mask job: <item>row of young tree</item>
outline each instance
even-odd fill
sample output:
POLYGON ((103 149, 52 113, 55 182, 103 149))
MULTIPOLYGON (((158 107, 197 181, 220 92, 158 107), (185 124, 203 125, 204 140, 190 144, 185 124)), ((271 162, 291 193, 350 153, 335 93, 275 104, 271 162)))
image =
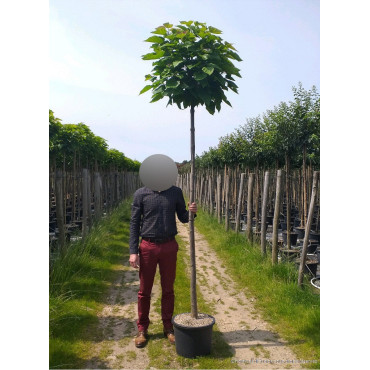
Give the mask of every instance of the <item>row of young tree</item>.
POLYGON ((94 134, 87 125, 83 123, 73 124, 62 124, 62 120, 54 116, 54 112, 49 109, 49 160, 50 170, 62 169, 66 171, 72 170, 77 171, 82 168, 98 171, 121 171, 138 172, 141 163, 127 157, 121 152, 116 149, 110 149, 105 139, 94 134))
MULTIPOLYGON (((200 156, 196 156, 195 163, 196 168, 234 168, 239 166, 250 169, 278 169, 284 166, 289 169, 300 168, 304 171, 308 164, 317 170, 320 163, 320 97, 315 85, 307 92, 299 82, 298 87, 292 87, 294 100, 287 103, 283 102, 259 116, 247 119, 245 124, 240 126, 234 132, 220 138, 217 146, 211 147, 200 156)), ((182 172, 189 172, 190 163, 182 167, 182 172)))

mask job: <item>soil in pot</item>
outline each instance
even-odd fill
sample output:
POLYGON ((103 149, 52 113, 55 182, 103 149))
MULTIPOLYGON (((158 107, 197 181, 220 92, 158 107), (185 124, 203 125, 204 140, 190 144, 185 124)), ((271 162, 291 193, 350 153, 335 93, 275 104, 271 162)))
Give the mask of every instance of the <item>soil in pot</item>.
POLYGON ((212 336, 212 330, 215 323, 215 318, 210 315, 202 313, 198 313, 198 319, 193 318, 190 313, 182 313, 173 317, 172 321, 174 328, 174 332, 176 340, 176 351, 178 355, 188 358, 194 358, 197 356, 202 356, 210 354, 211 350, 212 336))

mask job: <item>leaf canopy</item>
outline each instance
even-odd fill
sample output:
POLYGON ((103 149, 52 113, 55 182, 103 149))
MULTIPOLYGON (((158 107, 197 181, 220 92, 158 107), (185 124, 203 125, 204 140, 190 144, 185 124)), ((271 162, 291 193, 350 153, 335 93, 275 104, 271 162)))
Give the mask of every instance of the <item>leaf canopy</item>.
POLYGON ((151 47, 153 51, 142 56, 142 60, 153 60, 151 74, 145 75, 145 80, 152 83, 144 87, 139 94, 143 94, 152 88, 152 103, 166 96, 169 100, 167 105, 175 103, 181 109, 193 106, 204 105, 210 114, 214 114, 215 110, 220 111, 222 101, 231 106, 223 91, 230 90, 238 94, 238 89, 233 76, 241 77, 239 70, 230 60, 242 61, 231 43, 223 41, 219 35, 223 32, 216 28, 197 21, 181 21, 180 25, 174 26, 167 22, 152 31, 154 35, 144 41, 152 43, 151 47))

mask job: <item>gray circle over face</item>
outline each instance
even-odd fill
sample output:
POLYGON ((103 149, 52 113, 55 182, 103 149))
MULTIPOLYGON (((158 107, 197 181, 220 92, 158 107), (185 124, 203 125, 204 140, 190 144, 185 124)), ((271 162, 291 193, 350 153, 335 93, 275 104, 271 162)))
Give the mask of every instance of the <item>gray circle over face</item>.
POLYGON ((152 190, 157 191, 162 191, 166 190, 176 183, 178 172, 177 166, 173 160, 169 157, 165 155, 161 154, 155 154, 146 158, 142 163, 139 170, 139 175, 142 182, 146 187, 152 190))

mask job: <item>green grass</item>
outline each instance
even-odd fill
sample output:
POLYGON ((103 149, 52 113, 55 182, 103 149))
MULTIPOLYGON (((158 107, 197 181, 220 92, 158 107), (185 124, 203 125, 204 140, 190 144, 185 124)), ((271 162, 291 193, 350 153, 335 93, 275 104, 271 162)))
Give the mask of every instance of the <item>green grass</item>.
MULTIPOLYGON (((162 329, 162 322, 153 322, 149 329, 152 334, 148 344, 148 352, 150 359, 149 367, 158 368, 187 368, 210 369, 221 369, 240 368, 230 361, 233 357, 230 346, 224 340, 216 324, 213 327, 211 354, 206 356, 200 356, 194 359, 190 359, 179 356, 176 353, 175 346, 169 344, 167 339, 163 338, 162 329)), ((188 267, 188 256, 185 249, 185 242, 179 237, 177 237, 179 247, 175 285, 175 306, 174 315, 191 311, 190 296, 190 283, 188 267)), ((199 286, 197 288, 198 312, 214 315, 214 305, 205 302, 200 293, 199 286)), ((161 302, 159 297, 154 304, 156 311, 160 313, 161 302)), ((159 279, 158 273, 155 280, 159 279)))
POLYGON ((247 242, 244 235, 238 235, 233 231, 225 232, 223 224, 218 224, 217 219, 200 209, 195 224, 196 229, 202 234, 216 252, 241 289, 257 298, 255 303, 256 308, 260 310, 263 318, 270 323, 283 339, 287 340, 292 349, 299 359, 310 360, 316 360, 318 363, 307 365, 313 368, 319 368, 320 346, 320 297, 306 278, 302 289, 297 286, 298 272, 293 263, 280 263, 276 265, 271 265, 271 256, 269 252, 265 258, 261 254, 259 245, 252 245, 247 242))
MULTIPOLYGON (((68 246, 64 254, 55 260, 50 276, 49 295, 49 330, 50 334, 49 345, 50 368, 82 368, 91 356, 91 352, 95 342, 104 340, 97 329, 98 320, 97 315, 102 309, 107 291, 121 266, 123 261, 127 261, 129 254, 128 250, 129 230, 130 204, 128 199, 123 203, 106 218, 93 227, 84 241, 77 242, 68 246)), ((108 353, 109 349, 103 348, 108 353)))

